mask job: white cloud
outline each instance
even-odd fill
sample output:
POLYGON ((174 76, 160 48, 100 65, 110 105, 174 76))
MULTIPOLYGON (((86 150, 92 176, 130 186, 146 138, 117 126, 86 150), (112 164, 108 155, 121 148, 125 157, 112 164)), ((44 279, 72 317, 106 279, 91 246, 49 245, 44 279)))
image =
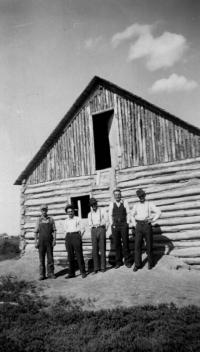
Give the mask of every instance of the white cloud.
POLYGON ((84 45, 85 49, 89 50, 94 49, 99 45, 103 38, 101 37, 103 36, 99 36, 95 38, 89 38, 85 40, 84 45))
POLYGON ((194 89, 198 86, 198 83, 193 80, 188 80, 186 77, 182 76, 178 76, 178 75, 174 73, 168 78, 163 78, 159 80, 156 81, 151 88, 150 91, 154 93, 166 92, 185 91, 190 91, 194 89))
POLYGON ((164 32, 161 36, 157 37, 153 36, 152 32, 154 27, 149 25, 143 25, 135 24, 129 27, 128 27, 122 32, 114 35, 111 40, 112 46, 115 48, 122 42, 126 40, 133 40, 129 48, 128 61, 130 61, 141 58, 145 58, 147 68, 152 71, 162 68, 170 67, 180 60, 187 47, 186 39, 182 35, 168 32, 164 32))
POLYGON ((135 36, 137 36, 144 35, 149 33, 152 27, 153 26, 147 25, 140 25, 136 23, 128 27, 122 32, 117 33, 112 37, 111 42, 113 47, 116 48, 122 41, 127 40, 135 36))

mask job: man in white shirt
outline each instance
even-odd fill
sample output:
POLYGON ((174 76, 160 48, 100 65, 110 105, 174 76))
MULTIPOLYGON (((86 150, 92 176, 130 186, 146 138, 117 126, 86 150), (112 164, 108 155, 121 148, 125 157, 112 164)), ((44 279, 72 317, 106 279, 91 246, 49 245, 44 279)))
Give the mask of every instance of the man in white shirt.
POLYGON ((69 273, 68 278, 72 278, 75 277, 75 254, 77 259, 77 260, 80 271, 82 278, 86 277, 85 265, 83 256, 82 243, 81 229, 80 222, 80 218, 76 216, 74 216, 74 209, 72 205, 67 205, 65 209, 66 215, 67 213, 67 218, 64 222, 64 230, 66 234, 65 240, 65 244, 67 252, 68 252, 69 268, 69 273))
POLYGON ((129 241, 128 232, 130 217, 130 213, 129 209, 128 202, 122 200, 121 193, 120 189, 115 189, 113 193, 115 200, 114 202, 110 203, 109 208, 109 222, 111 226, 112 231, 112 235, 115 249, 115 268, 118 269, 123 263, 123 256, 124 258, 124 263, 127 267, 131 268, 130 260, 129 241))
POLYGON ((93 273, 96 274, 100 270, 105 273, 106 269, 106 222, 105 215, 102 210, 98 206, 97 201, 95 198, 91 198, 90 201, 91 212, 88 215, 88 220, 89 226, 91 230, 92 250, 94 269, 93 273), (100 257, 100 264, 99 261, 99 255, 100 257))
POLYGON ((139 198, 139 202, 134 205, 132 213, 132 223, 135 228, 135 263, 133 271, 137 271, 141 267, 142 261, 141 254, 142 256, 142 247, 143 239, 145 238, 147 253, 148 265, 148 269, 152 269, 153 265, 152 250, 153 241, 152 236, 152 226, 161 215, 161 212, 152 202, 146 201, 146 192, 142 189, 138 189, 136 192, 137 197, 139 198))

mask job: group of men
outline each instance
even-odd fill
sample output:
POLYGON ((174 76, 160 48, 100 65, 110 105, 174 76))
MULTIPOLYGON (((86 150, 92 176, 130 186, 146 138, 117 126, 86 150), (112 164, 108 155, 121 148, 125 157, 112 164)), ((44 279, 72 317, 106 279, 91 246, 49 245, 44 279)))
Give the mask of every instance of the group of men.
MULTIPOLYGON (((88 215, 88 222, 91 232, 93 267, 93 274, 106 271, 106 232, 111 225, 111 230, 115 253, 115 269, 119 268, 124 264, 130 269, 132 265, 132 260, 129 247, 129 226, 135 228, 135 254, 133 271, 135 272, 142 267, 142 248, 143 242, 145 239, 148 264, 148 269, 153 268, 153 258, 152 247, 153 243, 152 232, 152 226, 161 215, 160 209, 151 202, 146 200, 146 192, 142 189, 137 189, 136 194, 139 201, 134 205, 131 213, 127 201, 122 199, 120 188, 113 191, 114 197, 114 201, 110 203, 109 208, 108 215, 99 207, 96 198, 90 198, 90 211, 88 215)), ((55 278, 54 269, 53 248, 56 244, 56 230, 53 218, 48 216, 48 209, 47 205, 41 205, 41 215, 37 222, 35 230, 35 247, 38 248, 40 265, 40 281, 46 278, 45 258, 47 255, 47 276, 50 278, 55 278)), ((79 217, 75 216, 73 205, 67 205, 65 209, 67 217, 64 222, 65 240, 66 249, 68 253, 69 271, 68 279, 75 277, 76 264, 76 259, 83 279, 86 277, 86 272, 84 259, 83 255, 82 238, 84 231, 81 226, 81 222, 79 217)))

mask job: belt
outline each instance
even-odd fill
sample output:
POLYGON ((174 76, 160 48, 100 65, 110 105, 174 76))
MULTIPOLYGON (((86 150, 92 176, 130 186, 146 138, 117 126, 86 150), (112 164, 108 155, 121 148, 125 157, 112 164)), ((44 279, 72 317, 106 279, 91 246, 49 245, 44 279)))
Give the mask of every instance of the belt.
POLYGON ((92 230, 94 228, 104 227, 104 225, 99 225, 95 226, 92 226, 92 230))
POLYGON ((147 220, 136 220, 136 223, 143 224, 152 224, 147 220))
POLYGON ((74 232, 67 232, 66 235, 68 235, 79 234, 80 232, 81 231, 76 231, 74 232))

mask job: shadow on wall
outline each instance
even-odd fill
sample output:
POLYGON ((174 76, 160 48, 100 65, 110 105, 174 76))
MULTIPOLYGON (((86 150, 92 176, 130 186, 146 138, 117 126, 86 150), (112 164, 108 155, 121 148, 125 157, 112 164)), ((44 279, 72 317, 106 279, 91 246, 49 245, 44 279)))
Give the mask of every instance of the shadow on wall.
MULTIPOLYGON (((156 224, 152 227, 153 235, 153 256, 154 266, 156 266, 159 261, 164 255, 168 255, 173 249, 174 247, 172 241, 162 234, 162 231, 160 226, 156 224)), ((129 232, 129 245, 131 254, 131 258, 130 260, 131 264, 134 264, 135 239, 135 229, 130 227, 129 232)), ((110 242, 110 250, 108 256, 108 260, 109 264, 114 265, 115 265, 115 252, 113 239, 112 235, 109 236, 110 242)), ((143 240, 142 251, 142 253, 146 253, 146 245, 145 240, 143 240)), ((143 266, 147 263, 147 256, 146 256, 142 263, 142 267, 143 266)))

